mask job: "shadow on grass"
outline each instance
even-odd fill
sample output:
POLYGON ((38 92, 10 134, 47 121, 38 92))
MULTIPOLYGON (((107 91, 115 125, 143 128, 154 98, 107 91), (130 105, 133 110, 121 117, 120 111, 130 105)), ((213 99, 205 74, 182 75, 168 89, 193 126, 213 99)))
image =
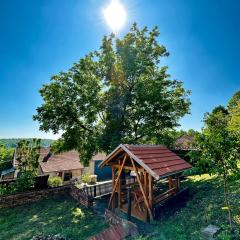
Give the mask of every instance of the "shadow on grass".
MULTIPOLYGON (((226 240, 235 239, 240 239, 240 236, 236 232, 236 237, 231 239, 227 221, 227 213, 222 210, 224 200, 223 193, 223 181, 217 177, 209 177, 201 176, 191 177, 181 183, 183 187, 188 187, 190 196, 183 202, 176 202, 169 205, 165 208, 160 220, 153 223, 156 236, 146 237, 142 237, 138 239, 165 239, 161 235, 165 236, 166 239, 171 240, 202 240, 201 230, 209 224, 213 224, 219 226, 222 230, 217 239, 222 239, 226 240)), ((238 181, 234 176, 229 179, 229 184, 230 194, 234 195, 235 197, 231 199, 232 207, 232 211, 235 229, 240 229, 240 199, 235 196, 239 196, 240 192, 238 181)))
POLYGON ((61 195, 50 199, 46 199, 35 203, 27 204, 14 208, 1 210, 0 221, 0 239, 12 239, 16 240, 21 239, 31 239, 32 236, 40 234, 59 234, 67 238, 73 239, 84 239, 100 231, 106 227, 102 218, 96 215, 91 211, 80 206, 71 198, 65 195, 61 195))

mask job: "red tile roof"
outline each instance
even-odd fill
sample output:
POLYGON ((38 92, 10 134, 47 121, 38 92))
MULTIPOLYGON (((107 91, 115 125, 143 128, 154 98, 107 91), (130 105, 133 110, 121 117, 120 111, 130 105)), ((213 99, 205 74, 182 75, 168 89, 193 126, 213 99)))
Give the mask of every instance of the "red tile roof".
POLYGON ((41 148, 40 154, 40 158, 39 159, 41 168, 44 173, 55 172, 65 171, 72 170, 82 169, 84 168, 82 164, 80 163, 79 154, 77 151, 71 151, 60 153, 61 154, 52 155, 48 158, 46 162, 44 162, 44 157, 45 159, 49 152, 49 149, 47 148, 41 148))
POLYGON ((162 145, 125 145, 121 144, 109 155, 107 157, 100 165, 101 166, 107 165, 108 162, 114 160, 114 155, 118 156, 117 152, 125 151, 132 158, 150 174, 156 179, 167 176, 172 175, 176 173, 181 172, 192 167, 192 166, 173 152, 166 147, 162 145))

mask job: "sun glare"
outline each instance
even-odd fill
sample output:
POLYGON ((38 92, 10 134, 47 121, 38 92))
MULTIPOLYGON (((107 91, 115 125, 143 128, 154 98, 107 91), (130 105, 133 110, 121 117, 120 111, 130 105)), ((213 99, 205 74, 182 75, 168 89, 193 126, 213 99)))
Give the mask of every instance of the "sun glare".
POLYGON ((111 1, 103 10, 103 14, 107 24, 111 28, 114 33, 117 33, 123 26, 125 24, 127 15, 125 10, 124 7, 119 0, 111 0, 111 1))

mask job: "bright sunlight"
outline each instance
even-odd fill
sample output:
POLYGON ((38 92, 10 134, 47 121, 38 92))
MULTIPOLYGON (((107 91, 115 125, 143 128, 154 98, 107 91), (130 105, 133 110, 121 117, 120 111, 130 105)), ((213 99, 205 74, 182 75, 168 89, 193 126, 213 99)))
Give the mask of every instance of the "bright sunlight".
POLYGON ((111 1, 103 10, 103 14, 107 24, 111 28, 114 33, 117 33, 123 26, 125 24, 127 15, 124 7, 120 1, 118 0, 111 0, 111 1))

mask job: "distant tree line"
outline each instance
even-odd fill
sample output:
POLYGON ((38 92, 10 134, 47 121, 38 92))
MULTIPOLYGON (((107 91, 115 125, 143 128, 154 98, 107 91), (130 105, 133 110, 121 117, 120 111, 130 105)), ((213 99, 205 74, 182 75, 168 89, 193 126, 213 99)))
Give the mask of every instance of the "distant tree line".
MULTIPOLYGON (((15 148, 17 146, 18 142, 20 142, 22 140, 26 140, 32 142, 33 142, 33 138, 29 138, 25 139, 21 138, 3 138, 5 139, 0 139, 0 143, 6 147, 9 148, 15 148)), ((49 147, 54 141, 55 140, 49 139, 41 139, 41 147, 49 147)))

